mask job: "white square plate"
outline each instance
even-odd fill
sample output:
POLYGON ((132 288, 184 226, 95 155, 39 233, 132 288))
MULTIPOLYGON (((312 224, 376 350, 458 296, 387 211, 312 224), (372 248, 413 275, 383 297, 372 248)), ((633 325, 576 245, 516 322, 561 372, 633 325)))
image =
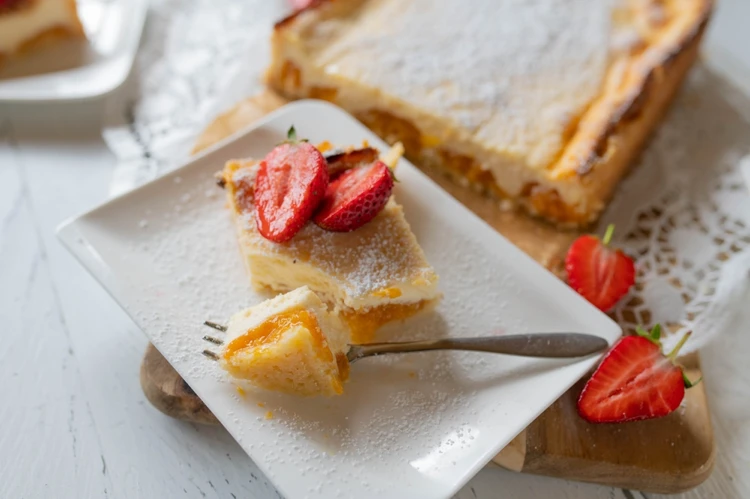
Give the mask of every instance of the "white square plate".
MULTIPOLYGON (((205 319, 224 321, 231 313, 264 299, 250 288, 222 193, 214 184, 213 174, 231 157, 262 156, 283 139, 291 124, 314 144, 326 140, 338 145, 360 144, 363 139, 384 151, 387 145, 345 112, 322 101, 301 101, 282 108, 178 170, 64 224, 58 231, 63 242, 112 294, 286 497, 434 498, 451 496, 517 434, 595 364, 596 358, 574 361, 527 359, 491 354, 434 352, 366 359, 354 365, 344 395, 334 398, 313 399, 250 391, 243 397, 215 363, 202 356, 205 319)), ((621 328, 447 194, 404 159, 398 165, 395 194, 427 256, 440 276, 444 299, 434 312, 392 327, 382 335, 402 339, 443 335, 474 336, 506 332, 573 331, 597 334, 612 342, 621 334, 621 328)))
POLYGON ((9 62, 0 72, 0 101, 35 101, 80 100, 101 96, 117 88, 127 78, 137 50, 148 7, 148 0, 77 0, 79 13, 88 41, 72 40, 63 42, 56 46, 46 47, 9 62))

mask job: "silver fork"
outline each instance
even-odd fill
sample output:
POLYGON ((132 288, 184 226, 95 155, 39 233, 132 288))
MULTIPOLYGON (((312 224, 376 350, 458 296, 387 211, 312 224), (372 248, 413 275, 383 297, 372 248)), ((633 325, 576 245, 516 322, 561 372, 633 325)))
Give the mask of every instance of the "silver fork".
MULTIPOLYGON (((583 357, 604 351, 608 346, 608 342, 603 338, 594 335, 579 333, 534 333, 514 335, 464 338, 443 338, 431 340, 361 344, 350 344, 347 359, 351 363, 363 358, 387 354, 429 351, 434 350, 458 350, 484 352, 531 357, 550 358, 574 358, 583 357)), ((222 332, 226 332, 226 326, 210 321, 205 321, 205 325, 222 332)), ((202 339, 216 345, 222 345, 224 340, 206 335, 202 339)), ((220 356, 209 350, 205 350, 201 353, 214 360, 218 360, 220 356)))

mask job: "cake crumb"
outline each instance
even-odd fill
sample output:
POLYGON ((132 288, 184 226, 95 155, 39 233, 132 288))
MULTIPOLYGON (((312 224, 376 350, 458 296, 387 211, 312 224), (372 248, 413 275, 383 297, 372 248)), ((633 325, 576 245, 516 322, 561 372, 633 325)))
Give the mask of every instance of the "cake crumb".
POLYGON ((333 149, 333 145, 328 141, 327 140, 320 143, 316 146, 319 152, 324 153, 333 149))
POLYGON ((265 419, 268 420, 272 419, 273 417, 273 412, 271 411, 267 411, 265 415, 265 419))
POLYGON ((242 397, 245 397, 246 393, 246 392, 241 386, 237 385, 236 388, 237 393, 242 397))
POLYGON ((258 402, 257 405, 259 407, 264 408, 265 406, 266 405, 262 402, 258 402))

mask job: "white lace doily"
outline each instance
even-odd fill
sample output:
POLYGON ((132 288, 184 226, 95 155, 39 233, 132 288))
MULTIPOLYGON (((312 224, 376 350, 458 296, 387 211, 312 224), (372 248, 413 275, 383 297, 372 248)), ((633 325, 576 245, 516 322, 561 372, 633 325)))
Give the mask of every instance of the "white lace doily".
MULTIPOLYGON (((743 180, 741 164, 750 172, 750 99, 703 65, 697 67, 631 176, 623 182, 602 221, 616 223, 615 243, 637 257, 638 276, 636 289, 614 310, 614 316, 626 329, 661 322, 677 333, 694 332, 684 351, 696 350, 723 330, 737 308, 746 304, 737 302, 750 284, 750 196, 743 180)), ((128 190, 185 160, 197 134, 216 112, 260 90, 260 77, 268 59, 267 39, 272 25, 288 8, 282 0, 155 0, 132 78, 127 87, 109 102, 104 137, 120 161, 112 185, 113 193, 128 190)), ((678 335, 673 333, 665 340, 668 348, 678 335)))
POLYGON ((285 15, 290 7, 285 0, 152 0, 139 52, 131 75, 124 87, 107 101, 103 137, 119 161, 111 186, 111 193, 116 194, 128 190, 185 161, 197 135, 217 112, 226 106, 260 90, 262 73, 269 58, 268 39, 274 22, 285 15))
POLYGON ((636 288, 615 310, 615 318, 628 330, 639 324, 649 325, 658 322, 668 325, 674 333, 664 341, 667 349, 685 332, 692 331, 693 335, 683 351, 690 352, 703 346, 729 323, 750 281, 750 186, 744 183, 741 165, 750 163, 750 99, 705 66, 699 65, 692 72, 683 90, 631 176, 622 183, 603 220, 618 224, 615 241, 636 257, 638 274, 636 288))

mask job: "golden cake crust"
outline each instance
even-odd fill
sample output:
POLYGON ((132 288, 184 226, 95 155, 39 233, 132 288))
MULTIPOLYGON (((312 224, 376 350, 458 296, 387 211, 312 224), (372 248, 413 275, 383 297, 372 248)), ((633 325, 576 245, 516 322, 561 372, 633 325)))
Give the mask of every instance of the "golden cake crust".
POLYGON ((407 155, 421 166, 438 169, 456 180, 496 197, 514 200, 531 213, 563 226, 584 226, 596 220, 613 194, 616 185, 623 176, 663 114, 695 58, 713 6, 713 0, 627 0, 630 18, 624 21, 638 27, 639 41, 613 55, 604 79, 603 90, 565 131, 565 142, 558 156, 540 171, 508 171, 508 176, 518 179, 509 187, 478 159, 475 144, 463 145, 460 140, 446 146, 419 128, 425 116, 403 116, 397 108, 363 107, 358 102, 378 102, 378 97, 364 89, 338 88, 334 79, 326 86, 326 77, 308 66, 307 54, 326 42, 325 37, 310 39, 305 36, 317 23, 350 13, 361 4, 361 0, 317 0, 309 7, 278 22, 272 39, 272 62, 267 75, 269 85, 288 98, 320 98, 341 105, 351 111, 363 122, 388 141, 401 141, 405 146, 407 155), (665 14, 663 19, 653 19, 648 9, 657 7, 665 14), (357 94, 357 100, 340 96, 357 94))

